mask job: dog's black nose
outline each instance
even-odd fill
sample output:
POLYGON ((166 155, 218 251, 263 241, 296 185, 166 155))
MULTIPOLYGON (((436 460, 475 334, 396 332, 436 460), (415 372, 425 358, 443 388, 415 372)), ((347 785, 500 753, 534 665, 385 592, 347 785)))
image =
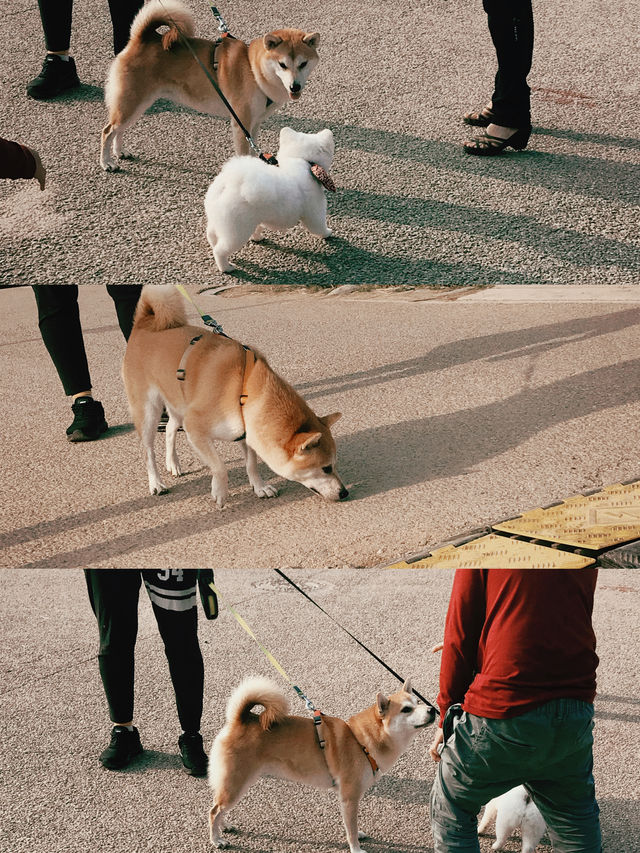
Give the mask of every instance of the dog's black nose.
POLYGON ((343 486, 339 494, 339 500, 343 500, 347 498, 349 494, 349 491, 343 486))
POLYGON ((299 83, 295 82, 291 84, 290 89, 291 93, 296 93, 300 91, 302 87, 299 83))

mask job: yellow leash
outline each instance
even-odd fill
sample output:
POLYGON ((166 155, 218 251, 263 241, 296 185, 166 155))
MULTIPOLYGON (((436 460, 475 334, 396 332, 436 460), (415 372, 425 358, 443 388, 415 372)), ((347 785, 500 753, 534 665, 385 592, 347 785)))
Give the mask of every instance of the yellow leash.
POLYGON ((233 606, 226 602, 213 581, 208 584, 217 596, 219 601, 223 603, 246 633, 253 639, 272 665, 291 686, 299 697, 304 701, 307 709, 313 712, 317 710, 308 698, 294 682, 274 656, 260 641, 251 628, 233 606))
POLYGON ((174 284, 175 287, 181 294, 185 298, 192 304, 201 317, 204 323, 211 328, 216 333, 228 337, 224 332, 222 326, 219 324, 208 314, 203 313, 189 294, 184 286, 179 284, 174 284))

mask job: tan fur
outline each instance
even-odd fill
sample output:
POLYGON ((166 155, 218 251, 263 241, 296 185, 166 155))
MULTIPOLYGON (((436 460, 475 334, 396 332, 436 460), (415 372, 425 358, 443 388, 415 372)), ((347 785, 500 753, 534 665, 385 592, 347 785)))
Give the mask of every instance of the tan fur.
POLYGON ((275 723, 281 723, 289 712, 289 703, 280 689, 272 682, 266 678, 248 677, 234 691, 228 701, 226 709, 226 722, 231 725, 239 725, 246 724, 250 719, 246 716, 253 706, 261 704, 265 710, 259 716, 260 724, 264 730, 269 731, 275 723))
POLYGON ((365 792, 375 781, 373 770, 362 748, 366 747, 377 763, 380 773, 385 773, 409 746, 419 729, 433 722, 435 714, 431 708, 417 703, 408 681, 402 689, 388 697, 378 693, 375 704, 345 721, 333 716, 323 715, 323 733, 326 743, 324 750, 319 746, 313 721, 310 717, 281 715, 282 703, 287 701, 279 687, 266 679, 250 679, 242 683, 229 700, 227 722, 213 743, 209 761, 209 782, 214 795, 214 803, 209 815, 210 839, 216 848, 229 846, 221 834, 225 815, 260 776, 268 775, 300 782, 320 788, 338 787, 343 820, 351 853, 365 853, 360 846, 357 819, 358 803, 365 792), (261 715, 251 713, 251 706, 261 704, 265 709, 261 715), (262 724, 262 716, 271 713, 267 726, 262 724))
MULTIPOLYGON (((100 164, 108 172, 119 168, 117 159, 128 156, 122 149, 122 134, 159 98, 167 98, 205 113, 230 118, 230 114, 203 71, 179 36, 178 29, 185 35, 200 61, 210 72, 254 140, 263 120, 290 99, 299 99, 309 75, 318 61, 317 47, 320 35, 295 29, 280 29, 254 40, 248 45, 239 39, 223 38, 214 51, 214 42, 196 38, 192 13, 178 0, 153 0, 143 6, 134 20, 128 45, 112 62, 105 89, 105 101, 109 112, 108 122, 102 132, 100 164), (162 25, 169 26, 168 31, 161 35, 155 31, 162 25)), ((236 154, 249 154, 249 144, 236 122, 231 121, 236 154)))
POLYGON ((348 494, 335 469, 336 451, 330 427, 340 416, 338 412, 319 418, 295 390, 272 370, 263 356, 255 351, 255 364, 250 366, 243 346, 231 338, 215 334, 205 328, 186 324, 183 301, 172 286, 146 286, 142 292, 123 364, 123 378, 135 426, 141 438, 147 465, 150 493, 161 494, 168 490, 160 479, 155 459, 154 444, 158 419, 164 404, 170 416, 166 432, 166 467, 175 477, 181 473, 175 446, 177 429, 182 426, 193 448, 212 472, 211 493, 219 508, 224 507, 228 492, 226 469, 215 448, 214 440, 240 441, 250 482, 258 497, 275 497, 276 488, 263 482, 258 471, 258 456, 279 476, 299 482, 329 500, 343 500, 348 494), (182 383, 176 379, 176 372, 187 349, 186 378, 182 383), (192 348, 188 343, 198 335, 203 336, 192 348), (247 395, 243 406, 239 403, 242 393, 247 395))

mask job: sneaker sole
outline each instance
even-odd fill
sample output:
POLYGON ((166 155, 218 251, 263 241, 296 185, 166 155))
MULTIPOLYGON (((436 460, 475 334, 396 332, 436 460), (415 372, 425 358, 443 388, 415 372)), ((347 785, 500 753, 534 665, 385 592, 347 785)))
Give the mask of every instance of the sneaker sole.
POLYGON ((145 750, 141 746, 141 748, 127 755, 126 759, 122 762, 114 762, 107 760, 99 759, 103 767, 110 770, 116 770, 125 768, 139 755, 145 750))
POLYGON ((81 429, 76 429, 71 433, 67 433, 67 440, 73 443, 89 441, 93 441, 99 439, 101 435, 108 430, 108 426, 105 421, 95 432, 86 432, 81 429))

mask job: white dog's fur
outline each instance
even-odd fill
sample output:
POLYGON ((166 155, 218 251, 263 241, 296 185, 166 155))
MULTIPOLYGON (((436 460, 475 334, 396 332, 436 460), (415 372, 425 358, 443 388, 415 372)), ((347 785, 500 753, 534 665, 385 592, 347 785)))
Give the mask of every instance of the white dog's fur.
POLYGON ((546 824, 539 810, 524 787, 521 785, 492 800, 486 805, 484 813, 478 829, 479 834, 484 833, 490 822, 495 818, 496 822, 496 841, 491 848, 496 851, 501 850, 516 828, 520 827, 522 836, 522 853, 534 853, 535 849, 546 829, 546 824))
POLYGON ((228 257, 240 248, 250 239, 257 241, 264 238, 263 226, 278 230, 286 230, 302 222, 312 234, 325 238, 332 234, 326 223, 327 205, 324 187, 311 172, 311 163, 319 164, 328 174, 333 160, 334 142, 331 130, 325 129, 315 134, 299 133, 285 126, 281 131, 277 158, 279 165, 275 167, 253 156, 236 156, 226 162, 206 193, 204 205, 207 216, 207 237, 212 249, 217 266, 221 272, 228 272, 234 268, 228 257))

